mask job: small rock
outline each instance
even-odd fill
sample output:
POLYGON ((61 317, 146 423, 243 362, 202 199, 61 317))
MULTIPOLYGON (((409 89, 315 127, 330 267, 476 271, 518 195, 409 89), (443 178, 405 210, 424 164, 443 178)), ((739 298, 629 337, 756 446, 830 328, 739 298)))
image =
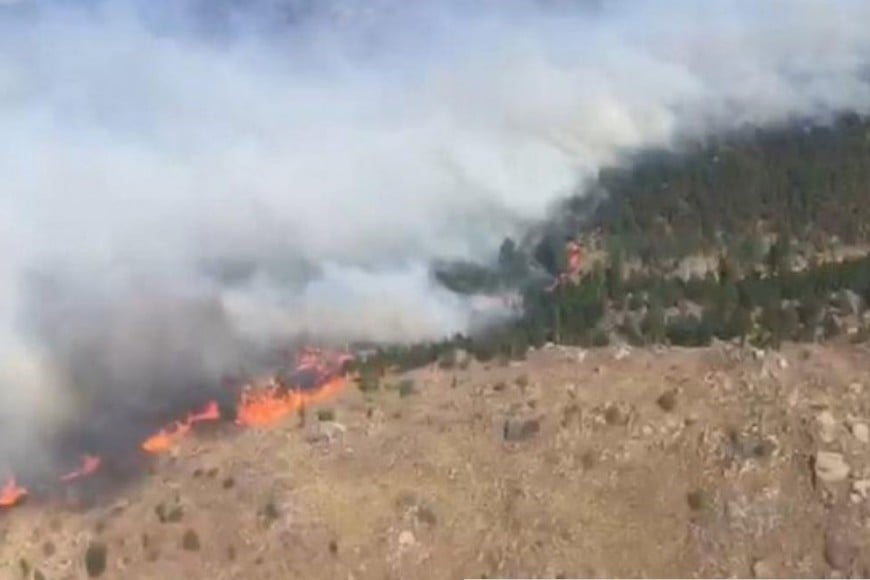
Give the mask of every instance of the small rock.
POLYGON ((857 547, 847 540, 844 534, 840 533, 830 533, 826 535, 824 553, 825 559, 830 566, 832 568, 842 572, 849 572, 852 568, 858 553, 857 547))
POLYGON ((528 419, 524 420, 516 419, 507 419, 504 424, 503 431, 503 440, 512 442, 528 440, 538 433, 540 429, 540 422, 536 419, 528 419))
POLYGON ((754 578, 761 579, 767 579, 776 577, 777 575, 776 567, 772 561, 767 559, 756 560, 752 565, 752 573, 754 578))
POLYGON ((814 464, 815 475, 824 482, 828 483, 832 483, 845 480, 850 472, 850 467, 845 461, 842 454, 838 453, 821 451, 817 453, 814 464))
POLYGON ((859 382, 854 382, 849 385, 849 387, 850 391, 854 394, 859 395, 863 392, 863 384, 859 382))
POLYGON ((837 423, 834 417, 830 411, 826 410, 820 413, 816 418, 816 420, 819 425, 819 435, 821 440, 825 443, 831 443, 836 439, 837 423))
POLYGON ((410 547, 416 543, 416 538, 412 532, 408 530, 403 530, 399 535, 398 540, 400 547, 410 547))
POLYGON ((870 428, 864 423, 856 423, 851 426, 851 430, 854 437, 860 442, 865 444, 870 443, 870 428))
POLYGON ((613 358, 617 361, 622 360, 630 355, 631 351, 629 347, 625 345, 620 345, 613 354, 613 358))
POLYGON ((780 369, 784 370, 788 368, 788 363, 786 359, 782 357, 779 357, 777 362, 780 369))
POLYGON ((852 491, 860 497, 860 499, 866 499, 870 493, 870 479, 855 480, 852 485, 852 491))

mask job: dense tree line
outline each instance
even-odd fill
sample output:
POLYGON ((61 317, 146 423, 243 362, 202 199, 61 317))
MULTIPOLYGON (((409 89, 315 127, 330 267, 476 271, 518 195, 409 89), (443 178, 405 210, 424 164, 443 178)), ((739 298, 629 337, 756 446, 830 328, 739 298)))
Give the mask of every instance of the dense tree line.
POLYGON ((443 285, 459 293, 521 291, 523 298, 523 315, 511 324, 477 337, 456 337, 436 343, 378 349, 365 366, 370 369, 395 365, 408 368, 438 361, 446 367, 456 363, 454 352, 467 352, 481 360, 523 357, 528 347, 548 343, 604 345, 616 339, 638 344, 665 343, 688 346, 708 345, 713 339, 749 341, 758 345, 777 347, 783 340, 820 340, 842 334, 850 324, 857 340, 868 335, 862 311, 870 301, 870 256, 843 262, 811 260, 799 270, 791 264, 795 242, 823 247, 834 239, 841 245, 870 242, 870 121, 849 114, 826 126, 794 126, 772 130, 754 130, 684 147, 682 151, 643 153, 624 167, 603 170, 591 190, 605 194, 570 201, 560 217, 561 229, 553 227, 533 247, 521 247, 512 240, 504 240, 496 265, 438 264, 434 275, 443 285), (607 258, 576 281, 551 288, 552 279, 565 268, 565 236, 590 236, 593 230, 607 258), (690 254, 720 255, 718 268, 683 280, 661 265, 690 254), (641 268, 626 269, 627 262, 641 263, 641 268))
POLYGON ((608 195, 595 209, 593 222, 628 241, 631 248, 640 253, 656 255, 676 254, 702 246, 715 247, 762 230, 809 240, 834 235, 848 243, 868 241, 870 227, 870 120, 847 114, 827 126, 809 125, 792 126, 771 130, 752 130, 684 148, 681 152, 657 152, 640 155, 625 167, 602 170, 598 184, 608 195))

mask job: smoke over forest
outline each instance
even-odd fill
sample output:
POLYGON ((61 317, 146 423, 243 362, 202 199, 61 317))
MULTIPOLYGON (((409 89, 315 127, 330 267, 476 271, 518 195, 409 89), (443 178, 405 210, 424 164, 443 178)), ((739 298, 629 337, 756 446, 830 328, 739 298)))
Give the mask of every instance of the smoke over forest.
POLYGON ((866 111, 870 102, 870 4, 862 0, 464 1, 233 2, 100 0, 7 0, 0 4, 0 238, 0 462, 17 463, 85 417, 146 414, 156 400, 187 398, 192 390, 208 390, 276 342, 302 333, 326 340, 411 341, 467 331, 475 321, 497 315, 486 304, 448 291, 431 276, 432 261, 444 259, 492 260, 504 236, 520 236, 568 196, 578 194, 603 166, 619 163, 626 153, 751 125, 763 126, 810 118, 822 121, 843 110, 866 111))

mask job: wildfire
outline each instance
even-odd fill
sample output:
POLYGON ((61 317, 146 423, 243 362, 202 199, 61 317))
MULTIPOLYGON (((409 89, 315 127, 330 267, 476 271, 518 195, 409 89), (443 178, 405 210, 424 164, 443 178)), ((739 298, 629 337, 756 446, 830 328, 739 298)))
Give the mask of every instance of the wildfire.
POLYGON ((568 282, 579 274, 582 268, 583 261, 582 256, 582 248, 578 242, 572 240, 566 244, 567 266, 565 270, 557 278, 549 289, 549 291, 553 291, 561 285, 568 282))
MULTIPOLYGON (((308 347, 299 354, 295 368, 296 377, 286 382, 276 377, 251 383, 241 390, 236 408, 237 413, 236 424, 246 427, 260 427, 273 425, 307 405, 319 403, 335 395, 343 389, 349 380, 344 371, 344 364, 353 358, 349 355, 330 353, 308 347)), ((200 409, 189 413, 184 420, 178 420, 142 441, 141 449, 147 453, 154 454, 169 450, 191 431, 195 424, 207 421, 217 421, 222 418, 218 403, 212 399, 200 409)), ((28 489, 18 484, 14 476, 10 476, 0 490, 0 508, 10 508, 19 504, 28 496, 28 489)), ((102 463, 102 457, 87 454, 81 457, 80 467, 59 477, 59 482, 68 483, 89 476, 98 470, 102 463)))
POLYGON ((287 389, 275 379, 270 379, 264 387, 249 386, 244 392, 237 408, 237 416, 236 423, 243 426, 254 427, 270 426, 295 413, 305 406, 326 400, 344 388, 347 382, 346 377, 335 377, 312 391, 287 389))
POLYGON ((59 481, 68 482, 83 477, 87 476, 95 472, 100 467, 102 459, 99 456, 87 455, 82 456, 82 463, 80 468, 61 476, 59 481))
POLYGON ((171 448, 183 437, 189 432, 195 423, 205 421, 215 421, 220 419, 220 412, 216 401, 210 401, 201 411, 192 413, 183 421, 176 421, 173 426, 161 430, 144 441, 141 446, 144 451, 151 453, 159 453, 167 450, 171 448))
POLYGON ((341 374, 344 364, 352 358, 348 355, 328 356, 318 349, 306 349, 300 356, 296 368, 297 372, 316 372, 316 386, 312 389, 290 388, 273 376, 259 384, 248 385, 243 391, 237 407, 236 423, 243 426, 252 427, 270 426, 295 413, 305 406, 317 403, 330 398, 342 390, 348 382, 347 377, 341 374))
POLYGON ((0 507, 11 507, 16 505, 25 499, 28 494, 27 490, 24 487, 18 486, 14 477, 9 477, 0 491, 0 507))

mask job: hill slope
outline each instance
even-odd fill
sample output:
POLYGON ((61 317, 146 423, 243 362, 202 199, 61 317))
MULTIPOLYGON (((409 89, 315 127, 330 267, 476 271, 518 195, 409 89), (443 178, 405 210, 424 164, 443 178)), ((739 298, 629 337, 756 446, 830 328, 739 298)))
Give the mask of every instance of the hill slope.
POLYGON ((472 361, 465 369, 426 368, 386 381, 396 386, 364 393, 352 387, 325 408, 271 430, 193 436, 185 440, 175 457, 163 457, 149 477, 88 509, 31 503, 2 514, 1 578, 87 579, 86 551, 91 544, 90 567, 100 569, 101 550, 106 549, 102 578, 276 579, 297 578, 405 578, 750 575, 827 576, 835 568, 846 574, 870 574, 870 504, 865 500, 870 472, 866 426, 870 418, 870 364, 866 349, 858 346, 788 346, 777 355, 719 345, 702 349, 641 350, 545 348, 532 352, 526 361, 486 366, 472 361), (851 471, 837 474, 837 454, 821 480, 811 464, 819 451, 838 452, 851 471))

